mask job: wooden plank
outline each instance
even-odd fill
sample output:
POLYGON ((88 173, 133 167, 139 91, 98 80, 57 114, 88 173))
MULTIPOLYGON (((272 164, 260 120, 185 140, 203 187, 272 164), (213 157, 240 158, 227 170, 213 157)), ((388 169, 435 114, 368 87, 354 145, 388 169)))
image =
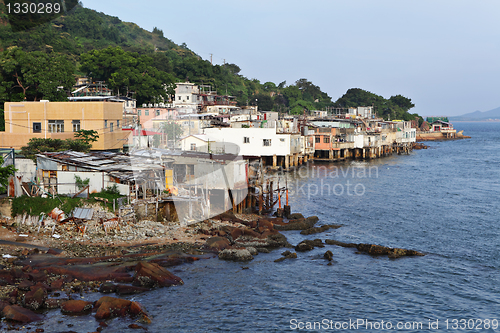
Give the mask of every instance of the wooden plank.
POLYGON ((89 186, 88 184, 87 186, 86 186, 74 195, 71 197, 74 198, 76 197, 90 187, 89 186))

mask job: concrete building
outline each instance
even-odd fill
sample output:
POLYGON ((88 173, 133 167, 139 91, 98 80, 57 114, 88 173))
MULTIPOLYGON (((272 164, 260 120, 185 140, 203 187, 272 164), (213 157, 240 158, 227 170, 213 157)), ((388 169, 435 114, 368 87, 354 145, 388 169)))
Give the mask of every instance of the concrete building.
POLYGON ((262 158, 264 164, 276 167, 280 166, 286 169, 292 166, 297 166, 302 161, 301 150, 301 142, 300 133, 278 133, 275 126, 270 128, 205 128, 204 132, 210 139, 210 141, 215 141, 218 145, 221 144, 226 154, 234 154, 259 158, 262 158))
POLYGON ((92 150, 120 150, 126 142, 127 134, 122 131, 123 117, 123 103, 113 102, 52 102, 48 101, 32 102, 6 102, 4 107, 5 131, 0 133, 0 147, 19 149, 27 144, 31 138, 73 139, 75 132, 81 129, 98 131, 99 141, 92 143, 92 150))

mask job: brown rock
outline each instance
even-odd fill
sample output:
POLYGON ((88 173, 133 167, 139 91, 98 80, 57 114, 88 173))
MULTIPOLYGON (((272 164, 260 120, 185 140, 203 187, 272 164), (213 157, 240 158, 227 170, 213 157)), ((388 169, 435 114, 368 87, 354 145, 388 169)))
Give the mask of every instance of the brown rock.
POLYGON ((244 235, 244 230, 239 228, 233 228, 230 234, 233 240, 235 240, 239 238, 240 236, 244 235))
POLYGON ((51 283, 50 286, 52 290, 61 290, 62 286, 64 285, 65 281, 62 277, 61 279, 56 280, 51 283))
POLYGON ((64 314, 74 315, 85 314, 91 311, 94 303, 81 300, 70 300, 65 302, 61 305, 61 312, 64 314))
POLYGON ((37 288, 37 289, 27 292, 24 297, 23 304, 26 308, 33 310, 36 310, 42 307, 44 303, 47 298, 47 292, 45 289, 41 288, 37 288))
POLYGON ((134 276, 133 286, 140 286, 150 288, 152 288, 160 286, 165 287, 163 286, 181 285, 185 283, 182 280, 182 279, 174 275, 164 268, 154 263, 139 262, 135 268, 136 273, 134 276))
POLYGON ((298 244, 295 248, 296 251, 300 252, 309 251, 313 249, 315 247, 324 247, 324 245, 321 240, 322 239, 316 239, 314 240, 304 240, 298 244))
POLYGON ((27 323, 42 320, 43 317, 35 313, 30 310, 17 305, 9 305, 4 308, 3 314, 6 319, 22 323, 27 323))
POLYGON ((329 261, 332 261, 333 259, 333 253, 329 250, 325 252, 324 257, 326 259, 329 261))
POLYGON ((301 231, 301 234, 306 235, 307 235, 324 232, 330 229, 336 229, 342 227, 339 225, 324 225, 320 227, 314 227, 307 229, 301 231))
POLYGON ((18 288, 19 290, 28 291, 31 289, 29 288, 35 285, 30 281, 28 280, 24 280, 19 283, 18 288))
POLYGON ((123 299, 106 296, 99 298, 94 307, 97 311, 95 317, 98 320, 116 317, 121 317, 126 316, 129 312, 131 301, 123 299))
POLYGON ((326 239, 324 244, 333 245, 350 248, 356 248, 357 244, 353 243, 346 243, 330 239, 326 239))
POLYGON ((206 240, 206 246, 209 250, 213 250, 217 252, 224 249, 229 247, 231 245, 228 239, 224 237, 211 237, 206 240))

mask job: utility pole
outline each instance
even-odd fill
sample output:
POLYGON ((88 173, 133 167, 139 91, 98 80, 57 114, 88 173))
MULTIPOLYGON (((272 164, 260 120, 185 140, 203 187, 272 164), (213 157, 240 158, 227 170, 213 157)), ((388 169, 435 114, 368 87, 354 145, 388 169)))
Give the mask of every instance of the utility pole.
POLYGON ((210 53, 210 59, 211 65, 213 65, 212 60, 213 55, 214 54, 210 53))

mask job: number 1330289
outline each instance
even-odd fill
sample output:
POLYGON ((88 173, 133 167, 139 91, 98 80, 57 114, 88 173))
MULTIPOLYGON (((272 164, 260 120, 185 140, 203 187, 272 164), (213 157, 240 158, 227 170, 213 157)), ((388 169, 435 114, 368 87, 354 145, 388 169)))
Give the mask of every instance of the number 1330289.
POLYGON ((7 3, 6 5, 8 14, 59 14, 61 10, 61 5, 58 3, 49 3, 51 2, 46 3, 40 2, 41 3, 25 2, 21 2, 19 3, 16 2, 12 3, 7 3))

